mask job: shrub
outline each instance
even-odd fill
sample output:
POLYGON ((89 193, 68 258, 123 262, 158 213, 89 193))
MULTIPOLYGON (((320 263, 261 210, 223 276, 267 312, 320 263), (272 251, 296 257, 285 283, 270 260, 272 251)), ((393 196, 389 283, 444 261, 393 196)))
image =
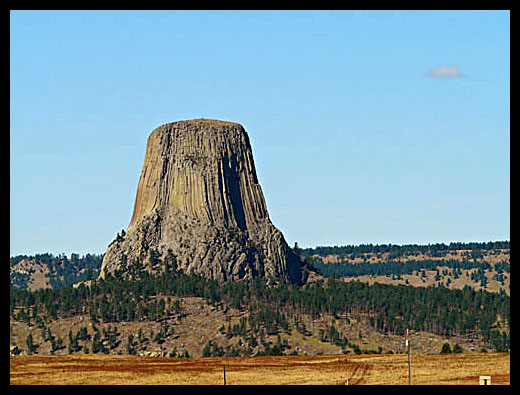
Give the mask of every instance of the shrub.
POLYGON ((441 350, 441 354, 453 353, 452 352, 451 347, 449 343, 445 342, 447 343, 444 343, 441 350))
POLYGON ((461 353, 463 352, 463 348, 458 344, 455 344, 453 348, 453 353, 461 353))

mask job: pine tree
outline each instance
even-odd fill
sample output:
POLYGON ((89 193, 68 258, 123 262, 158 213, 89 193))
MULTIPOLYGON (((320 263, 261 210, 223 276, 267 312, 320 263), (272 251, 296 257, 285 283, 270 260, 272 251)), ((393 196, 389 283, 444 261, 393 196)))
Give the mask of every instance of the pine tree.
POLYGON ((34 344, 34 340, 31 332, 29 334, 26 339, 26 344, 28 348, 28 355, 32 355, 36 350, 37 346, 34 344))
POLYGON ((205 346, 202 351, 202 357, 211 357, 211 352, 212 344, 211 340, 208 340, 207 344, 205 346))
POLYGON ((177 262, 172 250, 168 248, 167 253, 164 262, 166 270, 167 273, 175 272, 177 269, 177 262))
POLYGON ((132 334, 129 334, 128 338, 127 339, 126 350, 127 354, 132 355, 136 355, 136 351, 134 345, 134 339, 132 334))
POLYGON ((454 353, 461 353, 463 352, 463 348, 458 344, 455 344, 452 351, 454 353))
POLYGON ((102 345, 99 331, 95 331, 93 336, 92 339, 92 345, 91 345, 93 354, 97 354, 100 350, 101 352, 102 345))
POLYGON ((445 354, 452 353, 451 347, 449 343, 445 342, 443 345, 441 350, 441 354, 445 354))
POLYGON ((72 333, 70 330, 68 335, 69 341, 69 343, 67 347, 68 354, 72 354, 74 351, 73 352, 73 347, 72 343, 73 343, 72 333))

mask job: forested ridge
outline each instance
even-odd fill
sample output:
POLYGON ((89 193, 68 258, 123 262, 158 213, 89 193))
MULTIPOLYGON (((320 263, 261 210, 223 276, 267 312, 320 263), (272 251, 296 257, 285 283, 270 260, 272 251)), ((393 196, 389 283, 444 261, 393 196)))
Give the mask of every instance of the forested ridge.
POLYGON ((104 280, 93 282, 91 286, 67 287, 34 291, 11 289, 10 312, 14 319, 39 321, 68 317, 78 314, 88 314, 93 322, 111 322, 147 320, 159 320, 168 316, 175 307, 164 301, 168 297, 191 296, 203 297, 211 303, 238 308, 256 314, 257 320, 266 326, 277 327, 289 321, 287 317, 302 314, 317 316, 323 313, 330 313, 339 317, 343 314, 357 315, 368 315, 374 330, 386 333, 404 334, 405 328, 445 335, 459 335, 475 334, 500 351, 509 350, 510 298, 499 294, 470 290, 452 290, 436 287, 421 288, 380 284, 371 285, 361 282, 341 282, 333 280, 311 282, 302 287, 286 285, 269 285, 260 279, 249 283, 230 283, 221 284, 203 277, 187 275, 169 266, 163 275, 151 276, 145 272, 140 273, 140 279, 132 281, 110 277, 104 280))
POLYGON ((440 267, 447 267, 451 269, 460 270, 476 269, 483 270, 493 270, 500 274, 504 272, 510 273, 510 265, 506 262, 500 262, 494 265, 488 262, 469 261, 447 260, 433 260, 429 259, 419 260, 411 260, 404 262, 386 261, 388 262, 374 263, 366 262, 354 263, 340 262, 323 264, 320 259, 315 259, 313 265, 320 273, 327 277, 352 277, 364 275, 396 275, 411 274, 423 270, 434 270, 440 267))
POLYGON ((50 285, 54 288, 67 287, 79 282, 96 278, 98 276, 103 258, 103 254, 86 254, 82 256, 76 253, 72 253, 69 257, 65 254, 54 255, 50 253, 43 253, 32 255, 18 255, 10 258, 10 288, 27 289, 31 276, 37 268, 45 267, 47 271, 50 285), (23 261, 27 263, 28 269, 16 267, 23 261))
POLYGON ((319 246, 311 248, 300 248, 300 254, 304 256, 320 255, 325 256, 335 254, 341 255, 348 254, 383 253, 390 253, 397 256, 409 253, 435 253, 460 250, 468 250, 472 251, 502 249, 510 249, 510 241, 490 241, 488 242, 471 242, 467 243, 461 242, 452 242, 448 244, 442 243, 437 243, 424 245, 412 244, 397 245, 395 244, 365 244, 355 245, 333 246, 319 246))
MULTIPOLYGON (((424 246, 370 245, 300 249, 295 244, 294 251, 304 259, 308 267, 326 277, 300 286, 268 283, 263 278, 246 283, 229 282, 222 284, 203 277, 185 274, 178 266, 175 256, 170 252, 164 256, 152 249, 149 258, 162 274, 151 276, 139 261, 124 262, 123 269, 104 279, 72 286, 79 281, 97 278, 103 255, 66 255, 39 254, 32 256, 21 255, 11 258, 10 316, 12 320, 24 323, 28 329, 35 326, 45 332, 41 340, 51 342, 51 353, 64 348, 64 339, 49 332, 50 323, 81 316, 90 319, 95 333, 83 333, 85 326, 75 334, 70 333, 68 352, 90 351, 106 353, 120 350, 117 329, 118 323, 142 325, 151 322, 160 323, 160 330, 149 336, 128 337, 125 344, 126 353, 146 352, 148 341, 158 345, 174 333, 175 325, 185 314, 179 303, 182 298, 199 297, 218 310, 238 309, 246 315, 237 324, 223 323, 219 331, 231 342, 226 346, 210 340, 202 351, 202 356, 251 355, 254 348, 256 355, 279 355, 290 346, 280 339, 280 334, 288 334, 293 329, 304 336, 312 337, 358 353, 382 352, 369 349, 361 349, 355 337, 348 338, 333 324, 312 333, 305 327, 317 318, 322 319, 326 314, 348 326, 351 319, 366 323, 374 333, 402 336, 406 330, 436 334, 445 338, 479 339, 489 350, 510 351, 510 297, 503 292, 486 292, 485 284, 491 275, 504 285, 503 281, 510 276, 509 251, 496 252, 502 248, 509 249, 509 242, 455 243, 424 246), (354 279, 360 275, 389 276, 414 275, 421 278, 427 270, 437 270, 437 284, 420 287, 377 283, 371 284, 354 279), (28 273, 23 272, 24 262, 49 266, 53 289, 27 290, 28 273), (440 279, 445 277, 449 280, 462 276, 485 285, 480 291, 468 286, 461 289, 450 289, 440 279), (325 254, 351 254, 348 259, 324 263, 315 251, 325 254), (466 251, 451 260, 445 254, 450 248, 466 251), (384 259, 369 260, 362 254, 380 254, 389 253, 384 259), (265 336, 275 336, 279 339, 274 346, 265 336), (241 346, 233 346, 235 337, 239 337, 241 346), (106 327, 103 331, 95 329, 98 324, 106 327), (415 259, 420 250, 426 255, 415 259), (351 278, 341 282, 341 277, 351 278)), ((29 353, 34 345, 32 336, 27 338, 29 353)), ((188 354, 186 349, 171 353, 182 357, 188 354)))
POLYGON ((510 241, 497 241, 495 242, 476 242, 466 243, 454 242, 447 244, 441 243, 425 245, 399 245, 387 244, 377 245, 369 244, 310 248, 302 249, 295 243, 294 250, 323 276, 331 278, 342 278, 347 281, 358 278, 362 281, 415 286, 429 286, 433 285, 452 289, 471 288, 504 294, 510 294, 510 241))
MULTIPOLYGON (((410 244, 401 245, 387 244, 368 244, 337 246, 320 246, 313 248, 299 248, 296 242, 293 250, 304 258, 313 257, 314 266, 325 276, 348 277, 367 274, 376 275, 384 275, 391 274, 400 275, 423 269, 433 269, 437 266, 445 266, 456 269, 479 268, 483 270, 489 270, 489 264, 476 262, 483 257, 483 252, 494 250, 510 249, 510 241, 472 242, 468 243, 452 242, 448 244, 440 243, 424 245, 410 244), (443 257, 447 252, 465 250, 466 254, 462 262, 451 259, 435 260, 427 258, 417 259, 411 259, 401 264, 393 264, 399 257, 426 254, 430 257, 443 257), (366 260, 366 254, 388 254, 385 258, 385 262, 358 262, 352 265, 345 265, 342 263, 352 263, 340 258, 348 255, 350 259, 356 257, 366 260), (339 255, 340 261, 324 264, 322 258, 331 255, 339 255)), ((50 285, 54 288, 70 286, 81 281, 97 278, 99 274, 104 254, 86 254, 82 256, 74 252, 68 258, 66 254, 54 255, 50 253, 42 253, 33 255, 18 255, 10 258, 10 288, 27 289, 35 265, 42 265, 48 268, 48 276, 50 285), (17 270, 17 266, 22 260, 34 265, 28 270, 17 270)), ((503 267, 508 273, 508 264, 497 267, 503 267)), ((116 240, 121 238, 118 232, 116 240)))

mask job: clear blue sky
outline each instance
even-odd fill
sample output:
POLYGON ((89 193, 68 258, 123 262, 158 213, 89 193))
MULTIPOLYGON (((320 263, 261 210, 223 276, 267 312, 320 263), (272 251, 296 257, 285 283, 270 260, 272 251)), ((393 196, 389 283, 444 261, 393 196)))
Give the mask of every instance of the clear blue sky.
POLYGON ((156 127, 166 122, 203 117, 240 122, 250 135, 258 175, 273 223, 280 228, 291 246, 297 241, 301 247, 368 243, 423 244, 440 242, 510 240, 510 13, 504 11, 10 11, 10 254, 101 252, 129 222, 148 135, 156 127))

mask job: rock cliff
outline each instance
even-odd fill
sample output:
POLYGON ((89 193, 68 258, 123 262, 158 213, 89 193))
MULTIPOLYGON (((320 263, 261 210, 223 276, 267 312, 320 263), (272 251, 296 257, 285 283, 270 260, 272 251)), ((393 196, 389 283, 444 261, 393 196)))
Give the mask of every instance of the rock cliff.
POLYGON ((110 244, 103 260, 100 278, 119 269, 124 275, 126 266, 136 261, 151 273, 162 269, 155 259, 150 259, 150 250, 156 250, 164 258, 170 249, 176 259, 180 269, 189 274, 199 274, 222 282, 247 280, 260 276, 276 281, 299 284, 306 280, 306 272, 301 261, 288 246, 282 234, 270 221, 262 191, 257 178, 249 139, 245 130, 240 124, 215 120, 197 119, 166 124, 154 129, 148 139, 144 163, 140 177, 131 221, 124 235, 110 244))

